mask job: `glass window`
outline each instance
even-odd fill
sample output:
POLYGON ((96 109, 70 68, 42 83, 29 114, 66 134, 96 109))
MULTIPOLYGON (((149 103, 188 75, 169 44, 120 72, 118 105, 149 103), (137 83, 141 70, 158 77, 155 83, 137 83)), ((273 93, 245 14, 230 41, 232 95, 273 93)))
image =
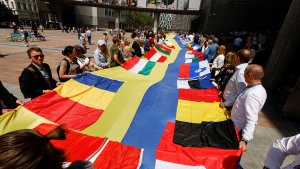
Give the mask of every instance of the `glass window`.
POLYGON ((6 1, 8 9, 9 7, 9 2, 7 1, 6 1))
POLYGON ((27 10, 27 8, 26 4, 23 4, 23 9, 26 10, 27 10))
POLYGON ((114 17, 115 11, 116 10, 112 9, 112 17, 114 17))
POLYGON ((108 16, 108 10, 109 9, 105 8, 105 16, 108 16))
POLYGON ((34 5, 34 11, 37 11, 36 5, 34 5))
POLYGON ((36 13, 36 17, 40 16, 38 14, 38 13, 36 13))
POLYGON ((13 1, 12 3, 11 1, 12 7, 13 8, 15 8, 14 5, 13 1))
POLYGON ((29 6, 29 10, 32 11, 32 8, 30 4, 29 6))
POLYGON ((111 16, 111 9, 109 9, 109 16, 111 16))
POLYGON ((21 9, 21 7, 20 3, 17 3, 18 7, 18 9, 21 9))

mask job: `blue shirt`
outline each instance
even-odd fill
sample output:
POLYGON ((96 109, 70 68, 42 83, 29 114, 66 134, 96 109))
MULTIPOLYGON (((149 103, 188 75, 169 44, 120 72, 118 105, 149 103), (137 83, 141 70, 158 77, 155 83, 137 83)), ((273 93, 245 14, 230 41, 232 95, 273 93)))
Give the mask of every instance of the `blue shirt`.
POLYGON ((206 59, 209 63, 212 59, 211 56, 215 57, 216 55, 216 47, 219 46, 217 43, 213 43, 215 44, 210 45, 207 49, 204 55, 204 59, 206 59))
POLYGON ((52 89, 50 79, 50 77, 48 73, 43 66, 44 65, 40 66, 36 65, 33 63, 32 63, 41 73, 45 79, 48 84, 50 89, 52 89))
POLYGON ((240 38, 236 38, 234 42, 234 45, 238 46, 242 46, 243 40, 240 38))
POLYGON ((147 38, 144 43, 144 49, 145 55, 150 49, 149 40, 148 42, 147 38))

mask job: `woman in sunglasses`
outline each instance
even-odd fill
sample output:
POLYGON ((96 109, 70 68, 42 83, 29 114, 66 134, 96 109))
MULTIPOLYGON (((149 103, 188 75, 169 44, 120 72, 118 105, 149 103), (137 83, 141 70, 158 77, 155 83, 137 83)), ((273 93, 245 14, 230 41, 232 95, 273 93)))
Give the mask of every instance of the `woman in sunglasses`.
POLYGON ((80 65, 77 62, 75 56, 76 58, 77 54, 75 47, 71 46, 67 46, 62 52, 63 55, 66 56, 61 62, 58 68, 57 67, 58 74, 60 81, 60 82, 64 82, 74 77, 78 74, 84 72, 80 69, 80 65))

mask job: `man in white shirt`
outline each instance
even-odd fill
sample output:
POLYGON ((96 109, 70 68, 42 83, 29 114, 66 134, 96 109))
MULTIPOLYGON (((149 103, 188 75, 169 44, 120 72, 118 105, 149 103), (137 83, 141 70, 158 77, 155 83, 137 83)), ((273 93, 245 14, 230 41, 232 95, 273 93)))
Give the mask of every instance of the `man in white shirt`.
POLYGON ((243 148, 243 151, 248 151, 246 146, 249 140, 253 139, 253 135, 257 122, 258 118, 258 114, 261 110, 266 100, 267 96, 266 90, 264 88, 261 84, 261 80, 264 75, 264 71, 262 66, 254 64, 248 66, 245 70, 244 75, 245 80, 248 85, 237 97, 231 112, 231 118, 233 122, 240 134, 241 138, 239 144, 239 148, 243 148))
POLYGON ((92 34, 89 28, 86 33, 86 34, 88 38, 88 42, 90 46, 91 44, 91 36, 92 34))
POLYGON ((297 155, 294 161, 289 165, 283 168, 284 169, 296 169, 300 168, 300 134, 290 137, 284 138, 280 140, 275 141, 272 145, 269 150, 266 158, 264 164, 264 169, 280 169, 280 168, 283 163, 284 159, 289 155, 297 155))
POLYGON ((192 42, 193 41, 194 35, 194 33, 190 33, 189 38, 192 42))
POLYGON ((234 103, 236 98, 239 94, 247 85, 244 78, 244 71, 248 64, 250 57, 250 51, 247 49, 241 49, 237 54, 236 62, 237 66, 236 66, 234 75, 231 77, 226 86, 223 94, 224 102, 220 102, 220 107, 225 107, 225 106, 229 108, 233 106, 234 103))

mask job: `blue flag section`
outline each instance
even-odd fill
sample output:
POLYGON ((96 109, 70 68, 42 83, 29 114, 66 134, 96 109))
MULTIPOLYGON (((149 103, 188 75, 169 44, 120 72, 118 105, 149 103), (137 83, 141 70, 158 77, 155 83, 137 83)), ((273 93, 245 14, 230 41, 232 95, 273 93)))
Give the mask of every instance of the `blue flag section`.
MULTIPOLYGON (((185 62, 185 57, 177 57, 174 63, 169 64, 168 68, 164 77, 161 81, 150 87, 145 94, 143 99, 129 128, 121 143, 139 148, 143 148, 144 150, 143 158, 141 166, 142 169, 151 169, 155 168, 156 154, 156 149, 163 133, 166 125, 168 121, 175 122, 178 100, 178 88, 176 87, 180 65, 185 62)), ((184 56, 188 49, 183 47, 182 43, 177 38, 176 40, 179 46, 183 49, 179 52, 178 56, 184 56)))

